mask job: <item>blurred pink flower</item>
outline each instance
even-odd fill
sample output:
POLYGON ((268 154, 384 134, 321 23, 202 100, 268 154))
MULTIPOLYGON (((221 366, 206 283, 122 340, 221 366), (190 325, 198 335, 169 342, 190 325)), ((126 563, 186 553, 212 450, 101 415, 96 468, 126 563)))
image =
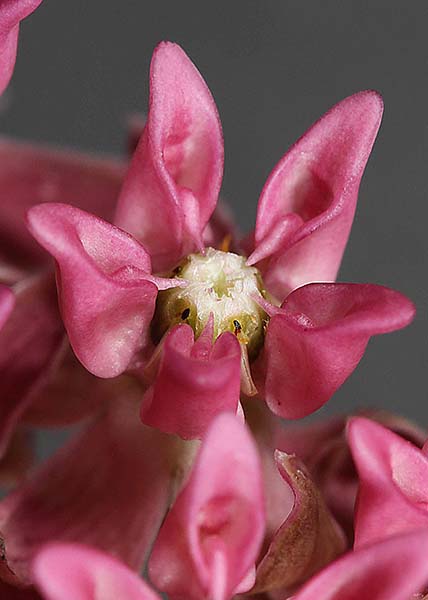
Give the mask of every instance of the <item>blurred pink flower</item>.
MULTIPOLYGON (((428 581, 428 571, 425 558, 428 550, 428 531, 422 531, 391 538, 348 554, 330 565, 312 579, 294 596, 294 600, 353 600, 357 598, 369 598, 373 600, 407 600, 425 587, 428 581)), ((114 559, 97 551, 76 545, 52 544, 42 549, 36 557, 33 567, 35 581, 45 600, 93 600, 98 597, 104 600, 115 600, 121 598, 129 600, 155 600, 159 598, 140 578, 114 559)), ((213 600, 229 600, 231 595, 214 594, 196 596, 213 600)))
POLYGON ((379 424, 364 418, 353 418, 348 425, 348 439, 359 477, 359 484, 355 520, 355 546, 359 547, 392 535, 418 529, 428 529, 428 457, 424 451, 379 424))

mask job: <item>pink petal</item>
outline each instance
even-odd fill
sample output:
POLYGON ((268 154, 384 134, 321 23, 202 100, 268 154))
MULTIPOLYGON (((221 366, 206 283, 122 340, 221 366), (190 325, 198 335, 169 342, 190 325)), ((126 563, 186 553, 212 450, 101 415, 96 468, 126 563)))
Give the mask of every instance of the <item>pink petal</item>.
POLYGON ((264 506, 260 463, 254 443, 248 432, 236 416, 224 414, 216 418, 207 433, 190 478, 167 517, 157 538, 149 564, 150 577, 158 588, 173 598, 184 598, 192 600, 208 597, 214 600, 225 600, 231 597, 242 581, 253 567, 259 551, 264 531, 264 506))
POLYGON ((283 417, 292 419, 304 417, 321 407, 343 383, 356 367, 364 352, 371 335, 390 332, 408 325, 414 317, 415 309, 411 302, 399 293, 381 286, 365 284, 309 284, 291 292, 280 309, 276 309, 269 323, 263 352, 255 366, 256 383, 259 390, 264 388, 264 398, 273 412, 283 417))
POLYGON ((54 366, 64 338, 64 330, 58 312, 53 276, 44 274, 24 281, 15 289, 16 305, 0 332, 0 394, 2 401, 0 405, 0 456, 5 452, 10 438, 23 414, 39 392, 54 366))
POLYGON ((73 204, 108 219, 113 216, 113 212, 123 175, 123 165, 117 161, 95 158, 89 155, 61 151, 55 148, 20 143, 0 138, 0 188, 2 192, 2 200, 0 204, 0 223, 1 227, 0 246, 0 261, 3 270, 5 264, 15 265, 17 269, 28 270, 47 262, 47 254, 34 240, 25 226, 25 214, 32 205, 44 202, 61 202, 73 204))
POLYGON ((239 402, 241 353, 239 343, 232 333, 224 333, 212 344, 212 331, 209 340, 204 339, 204 333, 195 343, 193 332, 189 325, 182 324, 170 331, 165 340, 159 370, 154 383, 144 396, 141 414, 142 421, 167 433, 174 433, 186 439, 200 438, 216 415, 226 411, 236 414, 239 402), (208 341, 206 346, 201 345, 208 341))
POLYGON ((257 569, 255 592, 263 592, 281 589, 292 590, 305 581, 313 574, 332 561, 345 550, 345 537, 327 508, 320 492, 312 481, 302 464, 296 457, 277 451, 276 460, 280 474, 293 491, 294 497, 294 505, 291 512, 275 534, 267 551, 257 569))
POLYGON ((16 58, 19 28, 20 21, 27 17, 40 5, 42 0, 0 0, 0 94, 2 94, 7 86, 12 76, 15 64, 16 58))
POLYGON ((356 547, 396 534, 420 528, 428 528, 428 457, 414 445, 373 421, 361 418, 353 418, 348 425, 348 439, 359 477, 360 483, 358 494, 355 527, 355 543, 356 547))
POLYGON ((116 220, 118 225, 131 233, 141 241, 152 257, 154 270, 158 272, 172 267, 184 255, 202 248, 202 233, 215 207, 220 189, 223 169, 223 146, 221 126, 213 99, 200 74, 181 48, 175 44, 163 41, 155 50, 151 64, 150 79, 150 101, 148 117, 144 132, 135 154, 120 197, 116 220))
POLYGON ((117 560, 96 550, 74 544, 52 544, 43 548, 37 555, 33 565, 34 577, 38 587, 43 593, 46 600, 160 600, 158 596, 144 583, 142 579, 117 560))
POLYGON ((0 330, 7 320, 11 313, 14 307, 15 303, 15 298, 13 292, 8 288, 0 284, 0 330))
POLYGON ((281 160, 271 174, 260 197, 255 232, 255 250, 248 262, 252 264, 264 260, 260 265, 267 289, 281 300, 292 290, 306 283, 314 281, 330 281, 335 280, 349 234, 355 210, 359 185, 380 124, 383 108, 382 100, 376 92, 364 91, 349 97, 336 105, 317 122, 309 130, 288 152, 281 160))
POLYGON ((53 540, 88 544, 115 555, 133 569, 140 570, 170 502, 172 480, 171 473, 176 467, 172 459, 177 452, 177 441, 142 425, 138 418, 138 389, 136 397, 128 398, 126 390, 122 390, 109 409, 36 472, 33 477, 0 503, 0 527, 5 549, 5 561, 18 582, 31 583, 30 563, 42 545, 53 540), (170 460, 165 460, 169 452, 170 460))
POLYGON ((150 275, 150 258, 142 247, 129 235, 99 218, 67 205, 50 203, 33 207, 28 214, 29 229, 36 238, 56 259, 58 268, 58 289, 62 314, 72 347, 79 359, 89 371, 100 377, 115 377, 126 369, 135 353, 148 342, 149 326, 154 311, 157 289, 150 275))
POLYGON ((354 600, 359 599, 382 600, 409 600, 413 593, 420 591, 428 581, 428 571, 426 558, 428 551, 428 530, 392 538, 348 554, 341 559, 333 563, 310 581, 292 600, 354 600))

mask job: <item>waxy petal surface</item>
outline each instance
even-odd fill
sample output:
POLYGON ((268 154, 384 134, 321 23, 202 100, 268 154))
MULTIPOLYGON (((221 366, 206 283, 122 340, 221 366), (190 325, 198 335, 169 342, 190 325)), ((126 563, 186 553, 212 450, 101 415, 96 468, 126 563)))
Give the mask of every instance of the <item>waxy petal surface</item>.
MULTIPOLYGON (((167 593, 170 598, 186 598, 190 600, 198 600, 203 597, 212 600, 225 600, 231 597, 240 584, 254 565, 262 540, 264 529, 264 507, 260 461, 253 441, 249 433, 237 417, 225 414, 216 418, 207 433, 189 479, 166 519, 156 541, 149 563, 150 578, 159 589, 167 593)), ((251 579, 247 579, 248 588, 252 585, 251 579)))
POLYGON ((20 22, 32 13, 40 5, 42 0, 0 0, 0 94, 2 94, 9 83, 13 73, 16 59, 19 29, 20 22))
POLYGON ((342 558, 332 564, 315 577, 298 593, 294 596, 292 600, 358 600, 362 599, 379 600, 409 600, 413 594, 423 589, 428 581, 428 571, 426 559, 428 551, 428 529, 422 531, 406 535, 394 537, 347 554, 342 558))
POLYGON ((334 281, 337 274, 353 220, 360 181, 379 128, 383 109, 382 100, 376 92, 364 91, 349 97, 336 105, 308 130, 280 161, 271 174, 260 197, 255 232, 255 250, 249 260, 250 265, 259 262, 267 289, 282 301, 290 291, 306 283, 317 281, 334 281))
POLYGON ((168 333, 163 345, 161 362, 155 381, 144 396, 141 414, 142 421, 148 425, 156 427, 167 433, 174 433, 186 439, 201 438, 216 415, 226 411, 236 414, 239 401, 241 352, 239 343, 232 333, 224 333, 212 344, 212 330, 210 339, 204 339, 204 333, 195 342, 193 331, 190 326, 184 324, 177 326, 168 333))
POLYGON ((5 138, 0 138, 0 225, 1 229, 0 242, 0 281, 11 283, 22 277, 22 272, 29 271, 48 262, 49 257, 29 233, 25 225, 25 216, 28 209, 35 204, 50 202, 61 202, 78 206, 107 219, 112 219, 124 172, 124 165, 118 161, 96 158, 90 155, 56 149, 47 146, 16 142, 5 138))
POLYGON ((157 288, 150 275, 150 258, 143 248, 129 235, 99 218, 67 205, 50 203, 33 207, 28 214, 28 221, 31 233, 56 259, 58 268, 57 283, 62 316, 74 351, 85 367, 98 377, 113 377, 123 372, 128 366, 135 353, 147 343, 149 326, 154 311, 157 288))
POLYGON ((290 514, 275 534, 267 551, 257 568, 256 583, 254 592, 263 592, 281 589, 292 590, 334 559, 345 550, 345 537, 326 507, 321 494, 305 470, 301 462, 294 456, 276 450, 276 459, 279 471, 284 480, 291 488, 294 495, 294 505, 290 514))
POLYGON ((37 555, 33 565, 34 578, 38 588, 43 592, 45 600, 159 600, 159 596, 153 592, 141 578, 115 559, 94 549, 74 544, 51 544, 42 549, 37 555))
POLYGON ((155 272, 172 268, 184 255, 202 248, 202 234, 215 207, 220 189, 223 170, 223 144, 221 126, 213 99, 199 72, 179 46, 165 41, 155 49, 150 69, 150 99, 148 116, 142 137, 135 153, 121 193, 115 222, 140 240, 151 255, 155 272))
POLYGON ((391 431, 368 419, 353 418, 348 425, 348 440, 357 469, 360 483, 358 493, 355 523, 355 546, 358 547, 398 533, 424 528, 428 529, 428 457, 418 448, 391 431))
POLYGON ((381 286, 362 284, 318 284, 312 283, 291 292, 280 309, 273 307, 262 354, 256 367, 256 382, 258 389, 264 389, 264 398, 273 412, 283 417, 292 419, 304 417, 321 407, 343 383, 353 371, 362 357, 369 339, 372 335, 390 332, 408 325, 414 317, 414 305, 400 293, 381 286))
POLYGON ((8 568, 11 577, 22 583, 31 583, 30 563, 41 546, 53 540, 89 544, 118 557, 135 571, 141 569, 168 506, 173 480, 170 472, 175 468, 168 464, 167 453, 177 454, 176 441, 142 425, 138 418, 138 401, 136 397, 126 398, 127 390, 122 390, 109 409, 44 465, 25 483, 0 503, 0 530, 4 545, 3 571, 8 568))

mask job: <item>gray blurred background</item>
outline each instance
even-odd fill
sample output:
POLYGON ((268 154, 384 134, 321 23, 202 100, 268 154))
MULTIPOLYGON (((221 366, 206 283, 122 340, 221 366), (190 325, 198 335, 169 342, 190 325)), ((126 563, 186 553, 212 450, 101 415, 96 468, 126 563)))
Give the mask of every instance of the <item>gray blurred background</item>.
POLYGON ((383 124, 361 187, 357 214, 340 275, 342 281, 381 283, 401 290, 414 300, 419 311, 416 321, 408 330, 372 339, 361 365, 323 411, 338 412, 360 406, 381 406, 428 422, 427 373, 428 344, 427 335, 428 284, 426 267, 428 214, 427 208, 428 44, 428 5, 425 1, 403 2, 394 1, 216 0, 212 2, 191 1, 95 0, 45 0, 39 10, 23 24, 17 66, 8 97, 8 109, 0 115, 2 131, 10 135, 117 154, 124 150, 124 127, 127 114, 147 109, 147 76, 151 52, 159 40, 168 39, 180 43, 202 72, 217 102, 224 127, 226 160, 223 194, 232 205, 242 229, 249 229, 254 221, 258 196, 268 173, 287 148, 308 126, 335 102, 356 91, 373 87, 383 94, 386 108, 383 124))

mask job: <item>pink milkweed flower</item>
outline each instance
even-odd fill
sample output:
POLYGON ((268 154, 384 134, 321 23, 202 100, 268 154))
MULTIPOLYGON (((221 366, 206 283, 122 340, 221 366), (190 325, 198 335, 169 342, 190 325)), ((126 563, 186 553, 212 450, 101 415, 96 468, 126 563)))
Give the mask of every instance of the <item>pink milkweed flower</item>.
POLYGON ((255 564, 262 542, 265 524, 263 489, 261 467, 256 447, 248 431, 237 417, 225 413, 214 419, 207 432, 193 469, 188 480, 167 516, 155 543, 149 562, 149 575, 152 582, 171 599, 185 598, 189 600, 227 600, 235 594, 248 591, 254 584, 255 564))
MULTIPOLYGON (((426 551, 428 551, 428 533, 424 531, 391 538, 348 554, 322 571, 311 580, 294 596, 294 600, 353 600, 358 597, 373 600, 410 600, 412 594, 421 590, 428 581, 428 573, 426 563, 426 551)), ((99 597, 105 600, 116 600, 123 597, 129 600, 155 600, 159 597, 136 575, 116 560, 95 550, 77 545, 57 544, 53 543, 40 550, 33 563, 34 579, 45 600, 93 600, 99 597)), ((200 595, 198 599, 207 597, 200 595)))
POLYGON ((359 477, 359 484, 355 520, 355 546, 359 547, 377 540, 399 533, 428 527, 428 458, 425 451, 420 449, 379 424, 363 418, 353 418, 348 425, 348 439, 359 477))
POLYGON ((404 327, 413 319, 414 307, 403 295, 381 286, 308 282, 335 280, 353 219, 359 184, 381 120, 382 102, 376 92, 361 92, 337 104, 294 145, 275 168, 262 192, 249 259, 227 251, 227 243, 218 248, 205 247, 213 231, 209 224, 220 190, 223 167, 223 144, 221 127, 214 101, 199 72, 176 44, 161 43, 154 52, 150 74, 150 105, 146 124, 120 194, 114 225, 64 204, 34 206, 27 215, 30 232, 56 259, 58 289, 61 311, 72 347, 83 365, 93 374, 107 379, 128 371, 139 376, 149 387, 144 396, 141 413, 143 422, 186 438, 201 437, 214 414, 227 410, 235 414, 240 409, 237 381, 232 377, 226 396, 214 382, 227 380, 231 372, 241 371, 241 392, 247 396, 259 393, 276 415, 298 419, 323 405, 356 367, 371 336, 404 327), (204 351, 196 340, 205 331, 204 351))
POLYGON ((410 600, 413 594, 417 593, 424 589, 428 581, 428 571, 426 557, 428 550, 428 530, 425 528, 420 531, 390 538, 349 553, 323 570, 310 581, 294 596, 292 600, 353 600, 357 599, 378 600, 410 600))
POLYGON ((284 427, 276 427, 274 431, 274 446, 286 452, 295 454, 305 465, 324 498, 327 505, 347 535, 352 546, 354 537, 354 511, 359 481, 357 472, 346 437, 346 426, 349 419, 356 416, 369 418, 393 431, 402 438, 411 442, 421 448, 428 436, 427 431, 401 416, 383 411, 369 410, 359 412, 354 415, 340 415, 310 423, 289 424, 284 427))
POLYGON ((4 92, 12 76, 16 59, 18 40, 20 22, 32 13, 40 5, 42 0, 0 0, 0 95, 4 92))

